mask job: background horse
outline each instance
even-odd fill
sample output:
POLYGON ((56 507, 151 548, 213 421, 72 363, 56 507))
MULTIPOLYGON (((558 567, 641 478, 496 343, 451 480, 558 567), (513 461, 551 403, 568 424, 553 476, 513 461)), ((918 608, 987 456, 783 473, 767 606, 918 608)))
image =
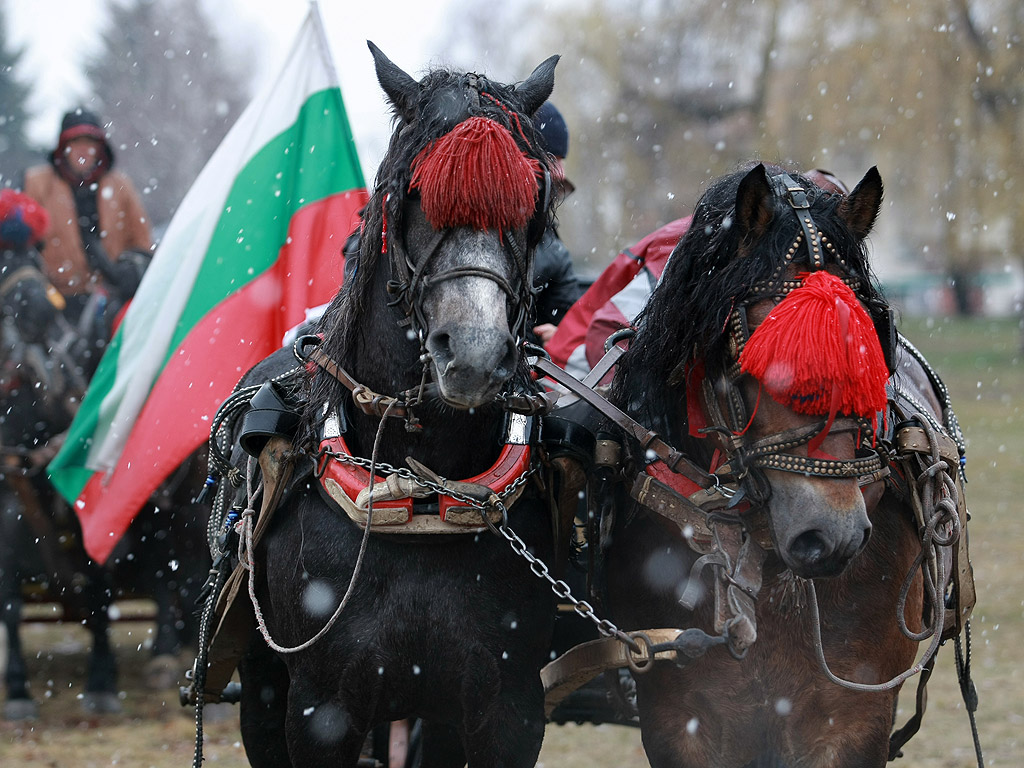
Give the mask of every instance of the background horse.
POLYGON ((23 584, 32 583, 63 604, 66 619, 84 623, 93 637, 83 703, 87 708, 102 711, 117 711, 116 666, 107 636, 111 596, 108 575, 84 554, 77 518, 46 480, 44 468, 56 449, 50 441, 68 426, 86 385, 77 359, 69 353, 77 334, 61 317, 61 300, 38 268, 38 255, 30 248, 10 248, 3 251, 0 311, 2 318, 0 432, 3 448, 3 481, 0 486, 0 616, 8 637, 4 718, 17 719, 36 716, 37 709, 27 690, 28 677, 19 637, 23 584))
MULTIPOLYGON (((434 70, 417 82, 371 45, 379 81, 395 111, 395 130, 366 210, 356 270, 328 309, 320 326, 319 364, 291 379, 305 405, 304 425, 296 439, 299 472, 317 458, 317 474, 346 476, 353 463, 389 474, 376 480, 375 492, 415 476, 396 493, 375 494, 374 521, 404 509, 412 486, 427 485, 427 495, 411 507, 416 525, 436 514, 452 478, 474 477, 495 466, 511 441, 504 402, 536 391, 519 350, 530 314, 533 250, 551 214, 548 159, 540 148, 529 118, 551 93, 556 56, 543 63, 522 83, 509 87, 477 75, 434 70), (347 446, 325 455, 320 441, 342 436, 347 446), (412 471, 395 472, 408 458, 412 471)), ((375 724, 416 716, 428 722, 423 765, 530 766, 537 760, 544 729, 543 694, 537 672, 548 655, 555 597, 505 538, 487 531, 479 508, 466 510, 469 534, 407 535, 373 525, 368 536, 353 519, 368 519, 366 497, 340 498, 340 479, 329 495, 317 479, 299 480, 288 493, 254 552, 254 585, 268 637, 255 633, 239 666, 242 682, 241 723, 246 752, 253 765, 355 765, 367 733, 375 724)), ((540 558, 552 556, 551 516, 531 474, 534 464, 492 491, 506 499, 508 528, 540 558)), ((245 381, 264 381, 296 365, 289 349, 257 366, 245 381)))
MULTIPOLYGON (((918 558, 935 565, 921 538, 902 478, 882 479, 894 451, 891 425, 877 422, 877 411, 917 419, 942 434, 943 412, 921 364, 904 344, 891 344, 885 303, 872 284, 864 243, 880 207, 883 184, 873 168, 848 196, 823 192, 802 176, 760 166, 719 179, 708 188, 640 320, 636 336, 619 364, 612 399, 681 450, 692 481, 671 471, 656 456, 633 452, 641 476, 632 495, 618 506, 607 552, 609 602, 620 628, 703 628, 708 644, 677 665, 660 662, 635 677, 644 745, 653 766, 882 766, 887 760, 897 694, 922 640, 942 631, 942 590, 918 558), (679 515, 653 514, 658 487, 679 515), (825 661, 847 684, 839 685, 824 669, 825 661)), ((955 511, 931 520, 935 544, 952 545, 955 511)), ((950 466, 959 467, 954 446, 950 466)))
POLYGON ((64 620, 83 623, 93 637, 82 704, 90 711, 119 711, 115 660, 109 644, 109 607, 115 597, 151 597, 157 602, 156 627, 148 675, 151 686, 164 688, 177 683, 177 655, 187 643, 194 646, 198 632, 193 614, 195 597, 209 570, 209 557, 196 530, 205 530, 208 507, 191 504, 191 495, 205 473, 199 457, 162 485, 122 539, 105 569, 91 560, 84 551, 79 522, 71 507, 57 494, 46 477, 45 466, 59 448, 63 432, 68 428, 107 340, 108 323, 100 316, 104 300, 91 301, 73 324, 64 317, 61 298, 39 270, 39 255, 30 248, 9 248, 2 251, 0 291, 3 342, 0 351, 0 439, 4 463, 0 494, 0 616, 8 637, 5 680, 7 696, 3 712, 6 719, 33 717, 39 712, 27 687, 28 674, 20 643, 19 628, 26 588, 33 599, 52 599, 62 604, 64 620))

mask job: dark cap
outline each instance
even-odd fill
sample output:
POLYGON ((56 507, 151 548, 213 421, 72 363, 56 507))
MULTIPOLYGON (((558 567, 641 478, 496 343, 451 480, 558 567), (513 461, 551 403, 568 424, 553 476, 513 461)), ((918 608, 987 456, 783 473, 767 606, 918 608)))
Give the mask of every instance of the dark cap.
POLYGON ((107 157, 106 168, 112 167, 114 155, 102 123, 98 116, 90 110, 80 107, 65 114, 62 120, 60 134, 54 156, 59 155, 63 149, 70 141, 82 137, 94 139, 102 143, 106 149, 107 157))
POLYGON ((567 157, 569 145, 569 135, 566 123, 560 112, 551 102, 547 101, 538 109, 533 118, 534 125, 540 133, 542 146, 548 153, 561 158, 567 157))

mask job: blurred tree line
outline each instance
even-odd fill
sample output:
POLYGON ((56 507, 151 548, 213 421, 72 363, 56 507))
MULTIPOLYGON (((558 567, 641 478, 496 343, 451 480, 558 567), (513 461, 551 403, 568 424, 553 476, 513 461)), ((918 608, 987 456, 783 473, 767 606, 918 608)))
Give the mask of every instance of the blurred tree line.
MULTIPOLYGON (((753 158, 831 169, 852 186, 875 164, 886 182, 886 204, 874 248, 876 259, 889 258, 946 274, 961 288, 969 287, 980 269, 1000 259, 1024 258, 1024 188, 1024 152, 1018 139, 1024 133, 1021 100, 1024 95, 1024 4, 1017 0, 719 0, 532 0, 498 9, 460 0, 450 12, 448 51, 452 64, 482 66, 500 80, 521 79, 548 54, 561 53, 553 99, 565 115, 572 136, 566 171, 578 188, 563 209, 560 229, 582 271, 596 274, 617 251, 665 222, 690 212, 706 180, 753 158)), ((960 309, 972 309, 965 289, 960 309)))
MULTIPOLYGON (((79 102, 63 105, 65 112, 82 104, 105 119, 119 168, 130 176, 142 193, 149 214, 157 229, 167 223, 185 193, 248 101, 249 94, 245 63, 229 57, 198 0, 109 0, 105 10, 106 20, 94 50, 85 56, 84 66, 88 89, 79 102)), ((0 173, 5 181, 15 177, 27 164, 43 162, 56 143, 60 125, 54 124, 48 146, 32 148, 24 130, 30 114, 31 73, 16 68, 22 52, 11 47, 4 9, 0 4, 0 173)))

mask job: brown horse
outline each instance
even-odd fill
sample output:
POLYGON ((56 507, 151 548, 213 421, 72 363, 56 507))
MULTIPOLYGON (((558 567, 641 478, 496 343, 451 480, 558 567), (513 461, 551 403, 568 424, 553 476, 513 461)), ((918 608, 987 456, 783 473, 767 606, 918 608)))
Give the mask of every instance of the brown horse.
POLYGON ((644 745, 652 766, 793 766, 827 768, 882 765, 904 740, 890 741, 899 689, 920 666, 914 659, 924 640, 932 657, 939 638, 954 636, 968 616, 973 594, 962 526, 966 516, 960 485, 962 442, 943 387, 914 348, 891 330, 891 313, 872 282, 863 243, 879 211, 883 189, 873 168, 849 195, 826 192, 797 173, 760 165, 720 178, 707 189, 639 322, 636 336, 618 366, 611 399, 639 422, 653 427, 680 452, 634 448, 631 459, 639 474, 630 498, 621 498, 606 541, 608 598, 613 620, 624 629, 687 627, 703 639, 679 650, 675 664, 658 661, 635 676, 644 745), (946 584, 957 565, 961 576, 946 584))

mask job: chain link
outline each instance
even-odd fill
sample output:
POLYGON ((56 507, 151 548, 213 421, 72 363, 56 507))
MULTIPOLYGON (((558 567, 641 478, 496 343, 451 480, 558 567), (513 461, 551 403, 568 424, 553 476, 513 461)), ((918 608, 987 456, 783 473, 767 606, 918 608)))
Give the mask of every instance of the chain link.
POLYGON ((637 654, 641 649, 634 640, 609 620, 598 617, 589 602, 578 599, 572 595, 570 586, 564 581, 551 576, 549 567, 545 562, 528 551, 527 545, 507 524, 508 514, 503 501, 520 488, 538 470, 535 464, 509 483, 493 500, 482 502, 447 486, 443 478, 438 482, 419 476, 408 468, 398 467, 380 461, 372 466, 370 460, 337 451, 325 450, 319 454, 318 461, 326 456, 345 463, 388 474, 396 474, 436 493, 448 496, 480 511, 489 529, 506 540, 515 554, 526 560, 532 573, 537 577, 547 581, 557 598, 570 602, 577 614, 593 623, 600 634, 618 639, 637 654), (498 526, 491 524, 485 512, 492 506, 501 511, 502 521, 498 526))
MULTIPOLYGON (((547 581, 556 597, 571 603, 575 612, 593 623, 600 634, 617 639, 626 645, 634 652, 639 653, 641 649, 634 639, 620 629, 609 620, 598 617, 589 602, 578 599, 572 595, 570 586, 563 580, 552 577, 546 564, 539 558, 529 552, 526 543, 504 522, 495 529, 509 544, 514 553, 526 560, 532 573, 538 577, 547 581)), ((503 520, 507 520, 507 513, 501 504, 503 520)))

